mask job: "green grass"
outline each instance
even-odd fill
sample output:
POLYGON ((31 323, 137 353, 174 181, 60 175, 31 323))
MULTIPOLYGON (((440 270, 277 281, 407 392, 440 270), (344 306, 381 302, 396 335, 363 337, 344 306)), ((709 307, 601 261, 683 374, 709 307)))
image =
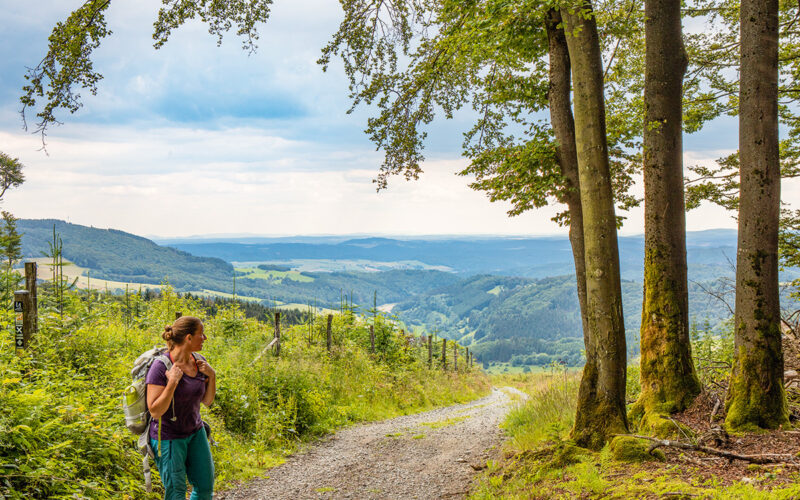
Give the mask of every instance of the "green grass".
MULTIPOLYGON (((67 292, 63 322, 55 313, 48 292, 40 289, 40 330, 29 349, 19 357, 12 351, 10 334, 0 338, 0 498, 158 498, 162 495, 156 473, 153 494, 144 492, 140 457, 134 447, 135 437, 126 430, 118 402, 123 389, 131 382, 128 372, 138 354, 163 342, 159 337, 164 325, 172 321, 176 310, 204 319, 207 340, 202 351, 218 374, 218 392, 213 406, 201 412, 213 429, 217 490, 223 490, 240 481, 263 475, 266 469, 282 462, 287 455, 318 436, 355 423, 373 421, 472 400, 489 393, 489 380, 478 370, 456 373, 429 369, 420 353, 403 349, 404 343, 385 323, 378 322, 379 351, 375 356, 368 353, 369 329, 356 318, 336 315, 333 322, 334 345, 330 354, 321 340, 325 318, 319 317, 310 339, 306 324, 283 331, 281 358, 268 354, 254 361, 272 336, 272 326, 248 319, 235 307, 222 307, 214 318, 209 316, 198 301, 179 298, 167 288, 159 300, 137 304, 138 315, 130 317, 120 297, 103 296, 93 302, 91 314, 82 296, 67 292)), ((11 314, 0 313, 0 328, 8 329, 11 314)))
POLYGON ((549 376, 545 374, 495 375, 491 377, 493 385, 511 385, 529 394, 530 398, 509 413, 503 425, 508 438, 504 445, 504 460, 488 462, 486 471, 479 476, 469 496, 471 500, 550 498, 601 498, 605 499, 654 498, 698 498, 728 500, 739 499, 785 499, 800 498, 800 473, 792 472, 788 484, 772 484, 775 475, 768 471, 753 471, 748 481, 739 481, 726 485, 715 479, 707 480, 689 464, 673 464, 645 465, 618 462, 612 459, 608 446, 598 453, 578 448, 567 439, 574 421, 579 375, 567 372, 565 376, 549 376))
POLYGON ((459 417, 454 417, 439 421, 429 422, 424 422, 419 425, 421 425, 429 428, 434 430, 450 426, 455 425, 471 417, 469 416, 461 416, 459 417))

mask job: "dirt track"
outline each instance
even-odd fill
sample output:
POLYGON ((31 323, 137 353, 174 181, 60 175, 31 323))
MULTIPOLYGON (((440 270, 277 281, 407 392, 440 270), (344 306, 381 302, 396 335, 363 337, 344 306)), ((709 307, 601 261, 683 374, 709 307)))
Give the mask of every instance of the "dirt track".
POLYGON ((498 426, 513 403, 507 393, 523 394, 511 388, 505 388, 473 402, 345 429, 319 442, 304 452, 290 457, 286 463, 270 470, 267 476, 218 495, 218 499, 226 500, 347 498, 352 499, 460 499, 467 493, 476 467, 482 467, 501 441, 501 431, 498 426))

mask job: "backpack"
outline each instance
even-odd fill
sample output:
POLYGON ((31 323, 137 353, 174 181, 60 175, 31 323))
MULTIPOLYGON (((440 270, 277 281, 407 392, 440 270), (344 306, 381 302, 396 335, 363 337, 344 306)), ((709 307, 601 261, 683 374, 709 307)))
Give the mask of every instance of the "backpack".
MULTIPOLYGON (((126 426, 133 434, 138 436, 137 448, 143 456, 142 464, 145 481, 146 491, 151 493, 152 485, 150 459, 155 459, 155 453, 149 442, 149 432, 151 417, 147 404, 146 393, 146 376, 152 364, 157 361, 162 362, 168 371, 173 364, 168 354, 168 348, 156 346, 140 355, 136 360, 130 373, 133 381, 123 392, 122 403, 126 426)), ((206 359, 193 351, 192 355, 196 361, 206 359)), ((210 436, 210 429, 204 421, 203 423, 207 430, 207 435, 210 436)), ((160 444, 160 426, 159 428, 159 446, 160 444)))
POLYGON ((130 373, 133 381, 123 392, 122 403, 126 426, 133 434, 138 435, 137 449, 143 456, 142 464, 145 481, 146 491, 151 493, 152 485, 150 464, 149 460, 155 457, 155 453, 149 443, 149 430, 151 418, 146 399, 146 385, 145 378, 152 364, 157 361, 163 363, 168 371, 172 366, 172 362, 167 353, 167 348, 158 346, 141 354, 136 360, 130 373))

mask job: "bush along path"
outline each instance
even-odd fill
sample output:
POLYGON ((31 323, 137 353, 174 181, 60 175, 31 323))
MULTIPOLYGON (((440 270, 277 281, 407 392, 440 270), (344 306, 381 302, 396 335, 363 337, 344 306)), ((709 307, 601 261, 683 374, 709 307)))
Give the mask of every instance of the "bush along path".
POLYGON ((474 473, 483 468, 502 438, 499 425, 515 400, 525 395, 512 387, 502 390, 494 389, 490 395, 472 402, 345 429, 292 457, 284 464, 269 471, 267 476, 221 494, 216 498, 230 500, 317 498, 390 499, 421 499, 462 498, 467 494, 474 473))

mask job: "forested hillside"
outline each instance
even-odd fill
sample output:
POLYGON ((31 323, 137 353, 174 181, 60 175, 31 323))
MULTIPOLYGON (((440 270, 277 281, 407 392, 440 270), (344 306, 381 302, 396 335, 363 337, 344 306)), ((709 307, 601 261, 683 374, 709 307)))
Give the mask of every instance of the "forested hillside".
MULTIPOLYGON (((526 238, 519 237, 411 239, 371 238, 352 239, 338 242, 326 238, 270 239, 254 241, 247 239, 229 241, 191 242, 184 240, 162 240, 162 243, 198 255, 221 258, 229 262, 284 262, 292 260, 343 259, 382 262, 415 261, 432 266, 444 266, 462 275, 493 274, 539 278, 574 273, 574 266, 570 244, 565 236, 526 238)), ((713 279, 723 274, 732 274, 727 258, 735 258, 736 232, 728 230, 711 230, 688 233, 687 244, 689 265, 695 280, 713 279)), ((642 257, 644 241, 642 236, 620 237, 620 255, 623 279, 641 280, 643 269, 642 257)))
POLYGON ((37 220, 21 219, 18 223, 18 229, 22 234, 22 254, 28 258, 41 257, 51 249, 54 228, 63 243, 63 253, 65 258, 79 266, 91 269, 93 277, 110 280, 157 284, 166 278, 179 290, 210 289, 225 291, 231 287, 232 265, 220 259, 211 257, 198 257, 174 248, 160 246, 149 240, 129 233, 112 229, 101 229, 68 223, 60 220, 50 219, 37 220))
MULTIPOLYGON (((183 244, 179 247, 219 254, 232 260, 278 257, 284 261, 328 262, 320 267, 336 268, 338 258, 361 259, 366 268, 383 269, 380 263, 393 263, 381 271, 318 272, 298 271, 292 265, 256 264, 236 268, 217 257, 198 257, 181 250, 157 245, 150 240, 121 231, 92 228, 55 220, 22 220, 18 223, 23 235, 23 254, 37 257, 48 251, 54 228, 63 242, 65 258, 91 271, 93 278, 156 284, 166 279, 179 291, 199 294, 221 292, 230 295, 235 290, 237 295, 258 298, 270 305, 309 304, 337 309, 345 295, 363 314, 371 308, 375 299, 379 304, 396 304, 391 311, 409 326, 428 329, 471 346, 481 362, 510 362, 517 365, 546 365, 555 360, 574 366, 583 364, 583 343, 574 274, 566 238, 508 239, 397 240, 378 237, 337 242, 329 239, 248 243, 183 244), (494 275, 465 275, 467 270, 482 267, 517 269, 525 277, 494 275), (461 273, 391 267, 409 262, 458 269, 461 273), (550 273, 538 279, 529 276, 550 273)), ((735 255, 733 232, 721 230, 692 233, 689 239, 690 317, 697 323, 709 322, 712 328, 729 315, 724 305, 702 290, 717 290, 719 277, 733 275, 726 256, 735 255)), ((638 353, 642 300, 641 237, 621 238, 621 255, 638 255, 627 259, 630 278, 621 283, 628 352, 631 357, 638 353)), ((786 277, 798 276, 797 268, 784 271, 786 277)))
MULTIPOLYGON (((149 240, 126 232, 88 227, 57 220, 19 220, 19 229, 23 234, 23 254, 27 257, 39 257, 48 252, 53 238, 53 227, 62 241, 64 257, 79 266, 90 269, 93 278, 149 284, 157 284, 166 279, 179 291, 190 292, 214 291, 231 294, 234 290, 233 265, 215 257, 198 257, 174 248, 160 246, 149 240)), ((319 306, 328 307, 338 305, 343 293, 359 304, 372 304, 376 292, 380 303, 406 300, 413 295, 455 283, 460 279, 448 272, 400 269, 377 273, 373 272, 285 274, 279 271, 272 273, 239 273, 235 286, 238 295, 289 303, 305 304, 316 301, 319 306)))
MULTIPOLYGON (((437 330, 446 336, 470 344, 478 359, 485 362, 499 361, 522 365, 547 365, 553 361, 562 361, 574 367, 583 364, 583 337, 574 275, 545 278, 540 280, 483 275, 466 279, 452 286, 435 290, 396 305, 392 311, 408 324, 437 330)), ((690 285, 690 316, 693 322, 713 328, 731 315, 725 305, 703 290, 719 290, 720 283, 706 283, 690 285)), ((639 353, 639 332, 641 324, 642 290, 641 282, 624 280, 622 284, 623 309, 629 357, 639 353)), ((798 302, 786 293, 783 299, 787 308, 798 302)), ((732 305, 732 295, 728 299, 732 305)))

